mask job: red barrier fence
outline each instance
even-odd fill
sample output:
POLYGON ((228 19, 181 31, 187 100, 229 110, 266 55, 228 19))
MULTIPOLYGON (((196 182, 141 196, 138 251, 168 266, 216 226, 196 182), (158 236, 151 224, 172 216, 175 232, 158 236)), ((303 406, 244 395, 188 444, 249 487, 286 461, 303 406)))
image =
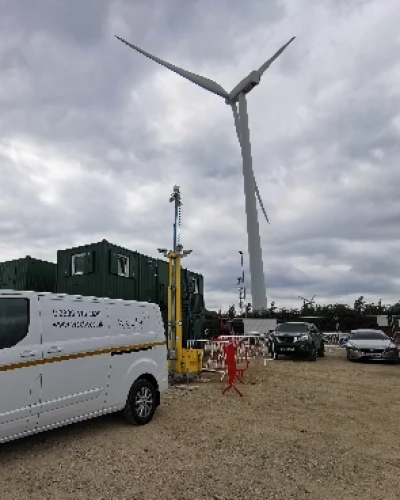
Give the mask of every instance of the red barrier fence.
POLYGON ((244 361, 266 356, 268 353, 267 345, 257 336, 222 336, 217 339, 211 340, 190 340, 186 343, 188 348, 203 348, 203 364, 202 371, 209 372, 213 372, 222 373, 222 380, 228 368, 225 358, 224 347, 229 341, 233 341, 237 346, 236 357, 237 361, 244 361))
POLYGON ((235 380, 239 380, 244 385, 243 377, 243 373, 248 367, 248 360, 247 363, 247 367, 240 372, 237 367, 236 360, 238 346, 232 339, 224 348, 225 359, 227 364, 228 370, 228 386, 221 392, 224 394, 231 389, 233 389, 242 397, 243 395, 239 389, 234 384, 235 380))

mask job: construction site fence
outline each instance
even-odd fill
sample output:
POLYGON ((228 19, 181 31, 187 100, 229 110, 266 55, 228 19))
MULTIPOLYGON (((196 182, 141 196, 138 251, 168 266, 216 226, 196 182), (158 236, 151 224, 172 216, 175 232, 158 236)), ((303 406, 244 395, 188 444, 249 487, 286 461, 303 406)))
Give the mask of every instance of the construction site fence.
POLYGON ((248 336, 235 336, 233 335, 220 337, 216 340, 191 340, 187 341, 187 348, 203 349, 203 358, 202 371, 210 371, 225 372, 227 368, 225 361, 224 348, 231 340, 237 346, 236 359, 238 366, 242 363, 264 357, 268 356, 268 347, 267 342, 262 339, 248 336))
MULTIPOLYGON (((201 349, 203 352, 203 357, 202 370, 207 371, 221 371, 225 372, 227 368, 225 363, 224 346, 231 341, 235 342, 237 349, 236 359, 238 364, 257 359, 269 357, 268 338, 263 338, 259 336, 253 337, 249 335, 241 336, 231 335, 217 337, 218 339, 187 340, 187 348, 201 349)), ((334 332, 332 333, 324 333, 323 335, 326 347, 339 347, 343 346, 343 340, 347 335, 340 332, 334 332)))
POLYGON ((340 344, 340 340, 342 337, 343 336, 339 333, 335 333, 324 333, 323 335, 325 343, 325 345, 338 345, 340 344))

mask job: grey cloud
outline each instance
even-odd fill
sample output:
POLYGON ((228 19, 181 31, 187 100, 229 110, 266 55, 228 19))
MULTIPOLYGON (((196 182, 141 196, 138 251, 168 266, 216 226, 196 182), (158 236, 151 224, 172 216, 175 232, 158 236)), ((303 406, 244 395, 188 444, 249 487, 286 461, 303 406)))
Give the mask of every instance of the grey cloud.
POLYGON ((13 0, 13 2, 2 1, 2 17, 0 21, 0 28, 11 31, 24 31, 25 35, 29 33, 42 32, 53 38, 62 39, 67 43, 82 45, 92 45, 101 43, 107 22, 110 4, 107 0, 92 0, 64 2, 60 0, 39 0, 35 2, 30 2, 26 0, 13 0))
POLYGON ((328 286, 324 284, 319 289, 321 297, 322 293, 325 297, 346 296, 354 295, 359 296, 363 295, 368 301, 368 296, 373 296, 382 294, 395 296, 397 292, 397 288, 383 277, 371 279, 365 279, 365 276, 360 279, 355 275, 353 274, 342 280, 338 283, 332 283, 328 286))
MULTIPOLYGON (((392 123, 399 114, 400 102, 394 88, 395 54, 394 23, 389 14, 371 31, 374 2, 330 2, 323 5, 310 0, 300 9, 297 2, 218 2, 158 1, 34 2, 1 2, 0 39, 0 141, 15 139, 36 144, 45 156, 49 150, 64 160, 63 167, 81 162, 82 175, 55 184, 57 201, 51 208, 40 197, 40 187, 23 176, 16 163, 0 155, 1 222, 2 252, 22 252, 54 261, 56 249, 104 238, 157 257, 157 247, 171 244, 173 210, 167 199, 174 183, 182 185, 183 204, 182 242, 194 251, 184 264, 204 274, 207 292, 213 297, 236 300, 236 278, 240 272, 237 250, 247 248, 240 154, 230 109, 216 97, 214 109, 204 94, 204 106, 211 106, 207 116, 196 116, 186 137, 174 144, 160 142, 159 127, 163 125, 169 105, 152 87, 155 76, 167 71, 112 38, 115 33, 172 62, 215 79, 228 88, 259 59, 259 63, 290 36, 298 35, 296 42, 274 66, 249 102, 254 168, 272 226, 260 223, 268 296, 298 305, 297 294, 352 301, 354 295, 397 297, 395 275, 400 209, 397 198, 399 182, 399 132, 392 123), (349 38, 346 23, 356 13, 358 30, 366 29, 365 41, 349 38), (128 208, 130 198, 147 186, 151 187, 136 211, 128 208), (321 275, 316 277, 302 270, 297 259, 321 265, 321 275), (294 189, 310 190, 310 198, 295 206, 294 189), (333 263, 351 266, 349 272, 332 272, 333 263), (354 60, 349 64, 343 53, 344 44, 354 60), (327 39, 323 57, 314 52, 327 39), (283 211, 293 206, 290 221, 283 211), (353 245, 362 241, 369 252, 353 245)), ((175 119, 189 107, 184 95, 175 119)), ((386 0, 382 6, 388 13, 394 2, 386 0)))

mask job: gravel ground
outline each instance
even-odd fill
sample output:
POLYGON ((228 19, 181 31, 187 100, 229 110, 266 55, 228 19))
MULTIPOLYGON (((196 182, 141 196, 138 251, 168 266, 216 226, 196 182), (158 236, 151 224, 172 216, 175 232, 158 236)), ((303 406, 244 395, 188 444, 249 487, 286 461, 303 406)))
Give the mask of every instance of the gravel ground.
POLYGON ((207 375, 208 382, 199 383, 191 390, 171 389, 151 424, 141 427, 130 427, 117 415, 92 420, 0 446, 0 500, 72 499, 103 500, 202 499, 312 499, 319 500, 384 499, 399 499, 400 441, 398 430, 400 419, 399 389, 400 385, 400 366, 354 364, 347 362, 341 349, 314 363, 286 360, 268 362, 266 367, 256 361, 246 374, 243 399, 232 393, 222 396, 220 391, 226 383, 207 375))

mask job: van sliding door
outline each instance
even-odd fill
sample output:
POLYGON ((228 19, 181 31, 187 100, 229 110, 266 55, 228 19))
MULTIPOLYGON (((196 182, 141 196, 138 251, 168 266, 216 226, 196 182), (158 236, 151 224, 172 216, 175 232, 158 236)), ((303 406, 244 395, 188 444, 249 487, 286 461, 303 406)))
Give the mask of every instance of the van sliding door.
POLYGON ((42 372, 42 405, 39 426, 49 425, 72 418, 102 410, 106 403, 106 392, 110 368, 111 355, 109 351, 110 344, 107 314, 104 305, 95 300, 82 300, 70 298, 60 298, 54 297, 41 297, 43 340, 43 354, 44 362, 42 372))

